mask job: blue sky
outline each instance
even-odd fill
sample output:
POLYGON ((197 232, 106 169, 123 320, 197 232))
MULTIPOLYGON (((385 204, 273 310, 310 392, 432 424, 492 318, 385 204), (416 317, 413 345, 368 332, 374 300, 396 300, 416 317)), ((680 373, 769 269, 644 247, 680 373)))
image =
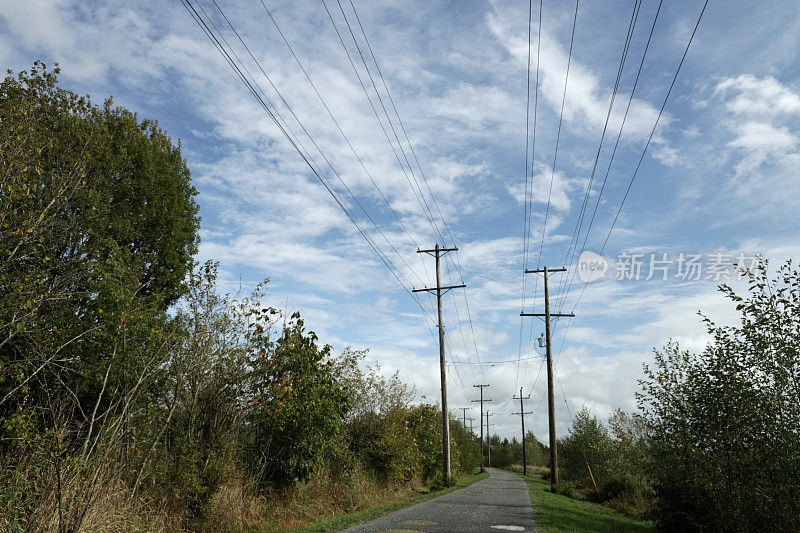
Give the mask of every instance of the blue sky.
MULTIPOLYGON (((179 2, 127 2, 52 0, 0 1, 0 61, 15 71, 39 59, 61 63, 63 85, 101 101, 106 98, 158 121, 174 139, 180 139, 198 191, 203 223, 200 259, 219 259, 226 286, 270 278, 267 304, 302 312, 311 328, 336 347, 370 348, 370 360, 414 383, 420 397, 438 401, 438 353, 430 323, 219 56, 179 2)), ((718 2, 711 1, 619 219, 603 253, 612 262, 605 279, 587 284, 568 329, 566 318, 555 324, 558 430, 565 431, 572 413, 585 404, 604 417, 617 406, 631 410, 642 363, 652 360, 651 349, 672 338, 695 350, 708 341, 696 313, 700 309, 722 322, 735 319, 731 308, 717 295, 714 280, 615 280, 615 260, 621 253, 668 254, 766 255, 774 264, 799 254, 797 162, 800 158, 800 89, 797 58, 800 12, 795 2, 718 2)), ((452 291, 445 301, 451 407, 472 406, 474 382, 490 383, 494 430, 506 436, 518 435, 517 404, 509 401, 520 386, 533 395, 528 423, 542 441, 546 438, 545 388, 538 348, 527 344, 544 330, 536 318, 520 320, 522 286, 528 6, 527 2, 380 2, 356 2, 358 13, 439 209, 460 250, 457 259, 468 287, 470 326, 463 291, 452 291), (522 363, 482 366, 474 363, 517 359, 522 363)), ((364 170, 314 92, 258 0, 224 0, 219 3, 294 112, 386 237, 381 236, 351 199, 348 205, 416 289, 431 281, 432 258, 415 253, 416 244, 430 248, 438 239, 383 133, 321 1, 264 1, 369 173, 364 170)), ((599 143, 634 1, 582 1, 579 6, 556 168, 553 160, 575 4, 544 1, 532 187, 531 244, 528 265, 562 266, 577 221, 599 143), (551 180, 546 232, 541 241, 551 180)), ((585 249, 600 251, 702 6, 702 1, 664 2, 585 249)), ((658 3, 643 1, 587 205, 593 210, 658 3)), ((379 112, 380 106, 335 1, 325 0, 379 112)), ((578 279, 553 305, 569 312, 585 287, 578 279)), ((541 311, 541 284, 529 277, 525 311, 541 311)), ((271 99, 279 101, 253 62, 245 62, 271 99)), ((418 168, 413 165, 423 196, 443 228, 418 168)), ((211 2, 200 2, 223 31, 225 23, 211 2)), ((534 5, 532 67, 536 67, 537 9, 534 5)), ((444 281, 460 279, 451 262, 445 262, 444 281)), ((564 275, 553 275, 554 294, 559 294, 564 275)), ((352 24, 356 22, 349 2, 341 2, 352 24)), ((430 300, 422 299, 429 316, 435 316, 430 300)))

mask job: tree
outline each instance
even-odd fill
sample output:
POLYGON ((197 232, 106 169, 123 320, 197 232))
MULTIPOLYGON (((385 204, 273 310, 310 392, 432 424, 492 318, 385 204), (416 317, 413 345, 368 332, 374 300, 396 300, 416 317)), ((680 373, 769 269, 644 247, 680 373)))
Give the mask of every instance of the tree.
POLYGON ((606 426, 584 406, 581 410, 577 412, 567 435, 559 440, 558 448, 559 454, 559 462, 564 479, 577 483, 587 488, 594 487, 595 482, 601 484, 609 478, 612 473, 610 461, 611 455, 611 443, 606 426))
POLYGON ((740 324, 732 326, 720 326, 703 317, 712 340, 702 353, 684 351, 673 341, 655 352, 654 367, 646 366, 639 402, 645 416, 651 451, 649 468, 657 498, 656 518, 664 528, 674 530, 758 530, 797 531, 800 527, 800 458, 797 452, 798 432, 800 425, 800 273, 787 261, 770 281, 766 275, 766 266, 747 273, 749 295, 741 296, 726 284, 720 287, 721 292, 735 304, 740 316, 740 324))
POLYGON ((57 490, 59 527, 79 527, 96 494, 96 483, 106 475, 109 457, 119 457, 126 465, 138 437, 131 421, 150 398, 152 386, 170 353, 173 327, 166 309, 181 295, 196 247, 199 220, 189 173, 176 144, 152 121, 140 121, 133 113, 112 106, 111 99, 99 108, 88 99, 58 86, 58 67, 51 70, 38 61, 30 70, 8 75, 0 84, 0 304, 0 450, 6 458, 19 454, 28 459, 11 470, 16 479, 27 479, 35 508, 35 494, 55 478, 58 486, 73 482, 74 498, 57 490))
POLYGON ((326 451, 335 444, 348 410, 348 396, 336 380, 336 367, 330 359, 330 346, 326 345, 321 348, 317 345, 317 337, 313 332, 305 333, 303 320, 295 312, 277 341, 272 341, 259 323, 255 325, 250 348, 254 370, 251 413, 248 421, 251 431, 247 461, 259 485, 285 487, 297 480, 305 481, 320 470, 326 451))
MULTIPOLYGON (((123 300, 102 289, 124 278, 126 287, 133 282, 131 306, 152 306, 154 319, 180 296, 196 249, 199 220, 189 173, 179 149, 154 121, 140 120, 130 111, 113 107, 110 99, 99 109, 89 99, 57 86, 59 69, 50 70, 38 61, 31 70, 13 76, 11 72, 0 84, 0 268, 0 362, 4 367, 0 379, 0 418, 6 419, 23 405, 10 406, 19 394, 25 393, 28 411, 50 393, 36 384, 55 363, 70 370, 56 381, 65 385, 81 411, 91 411, 102 380, 98 380, 113 354, 127 359, 125 365, 134 375, 142 361, 128 345, 118 353, 111 348, 120 325, 109 320, 113 308, 121 320, 126 311, 115 307, 123 300)), ((110 377, 123 387, 127 373, 118 368, 110 377)))

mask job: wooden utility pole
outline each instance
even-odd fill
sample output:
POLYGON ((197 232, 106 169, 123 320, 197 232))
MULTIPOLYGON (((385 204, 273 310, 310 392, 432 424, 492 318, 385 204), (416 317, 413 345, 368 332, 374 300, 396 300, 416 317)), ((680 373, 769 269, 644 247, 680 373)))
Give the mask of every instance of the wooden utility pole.
POLYGON ((483 395, 483 388, 490 386, 487 384, 472 385, 480 389, 480 400, 470 400, 473 402, 480 402, 480 425, 481 431, 480 435, 481 445, 481 472, 485 471, 484 470, 484 452, 483 448, 484 444, 483 419, 483 403, 493 401, 490 399, 484 400, 483 395))
POLYGON ((465 287, 465 284, 443 287, 441 283, 440 264, 440 257, 450 251, 457 251, 457 248, 440 248, 437 243, 433 250, 417 250, 417 253, 427 253, 435 256, 436 268, 436 288, 430 288, 416 289, 411 292, 435 291, 437 295, 439 348, 442 407, 442 435, 443 457, 443 474, 445 484, 449 486, 451 479, 449 416, 447 402, 446 373, 446 365, 444 339, 444 329, 442 313, 442 296, 451 289, 465 287))
POLYGON ((524 419, 524 414, 532 414, 532 412, 524 412, 523 400, 530 399, 530 395, 523 397, 522 394, 523 389, 520 387, 520 396, 518 397, 515 396, 514 399, 520 399, 520 413, 511 413, 514 414, 520 414, 521 418, 522 434, 522 447, 523 469, 523 474, 527 476, 526 441, 524 419))
POLYGON ((470 430, 470 434, 474 435, 473 425, 473 421, 476 420, 472 417, 469 417, 466 419, 470 421, 470 425, 469 430, 470 430))
POLYGON ((547 375, 548 383, 548 407, 549 429, 550 458, 551 480, 551 490, 555 490, 558 480, 557 445, 555 426, 554 386, 551 341, 551 326, 550 321, 551 317, 574 317, 574 314, 550 313, 549 298, 549 273, 556 272, 565 272, 566 268, 549 269, 546 267, 542 269, 525 270, 525 274, 532 273, 543 273, 544 281, 545 307, 545 313, 527 313, 521 312, 519 316, 536 316, 545 318, 547 375))
POLYGON ((463 413, 463 425, 466 430, 466 410, 470 408, 466 407, 462 407, 458 409, 461 409, 463 413))
POLYGON ((487 466, 491 468, 491 439, 489 417, 492 413, 486 412, 486 419, 487 441, 487 452, 488 462, 487 466))

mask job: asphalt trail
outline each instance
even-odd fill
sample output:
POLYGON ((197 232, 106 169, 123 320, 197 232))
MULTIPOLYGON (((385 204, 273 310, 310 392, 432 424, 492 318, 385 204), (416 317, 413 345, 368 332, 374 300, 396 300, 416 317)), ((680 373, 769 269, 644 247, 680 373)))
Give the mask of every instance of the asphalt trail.
POLYGON ((531 501, 527 486, 521 478, 509 473, 488 468, 490 477, 467 487, 389 514, 375 520, 342 530, 347 533, 369 533, 454 532, 459 533, 517 531, 535 531, 531 501))

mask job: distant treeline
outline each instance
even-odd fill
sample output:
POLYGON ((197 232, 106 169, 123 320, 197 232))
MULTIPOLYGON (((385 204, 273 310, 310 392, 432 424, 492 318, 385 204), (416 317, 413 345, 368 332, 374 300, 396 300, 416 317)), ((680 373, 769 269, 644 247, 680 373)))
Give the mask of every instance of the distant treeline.
MULTIPOLYGON (((412 483, 441 483, 441 414, 434 405, 412 405, 413 391, 397 377, 385 378, 379 368, 366 366, 363 352, 348 350, 336 355, 307 328, 298 313, 288 316, 263 304, 267 281, 248 294, 222 295, 217 285, 215 263, 194 264, 200 221, 189 171, 179 148, 155 123, 106 102, 101 107, 57 85, 57 72, 38 62, 33 68, 5 78, 0 89, 0 527, 13 531, 236 529, 261 526, 283 513, 316 486, 326 506, 304 511, 317 520, 332 508, 342 513, 375 504, 384 493, 412 483)), ((479 461, 477 443, 457 421, 451 425, 453 471, 471 473, 479 461)))

